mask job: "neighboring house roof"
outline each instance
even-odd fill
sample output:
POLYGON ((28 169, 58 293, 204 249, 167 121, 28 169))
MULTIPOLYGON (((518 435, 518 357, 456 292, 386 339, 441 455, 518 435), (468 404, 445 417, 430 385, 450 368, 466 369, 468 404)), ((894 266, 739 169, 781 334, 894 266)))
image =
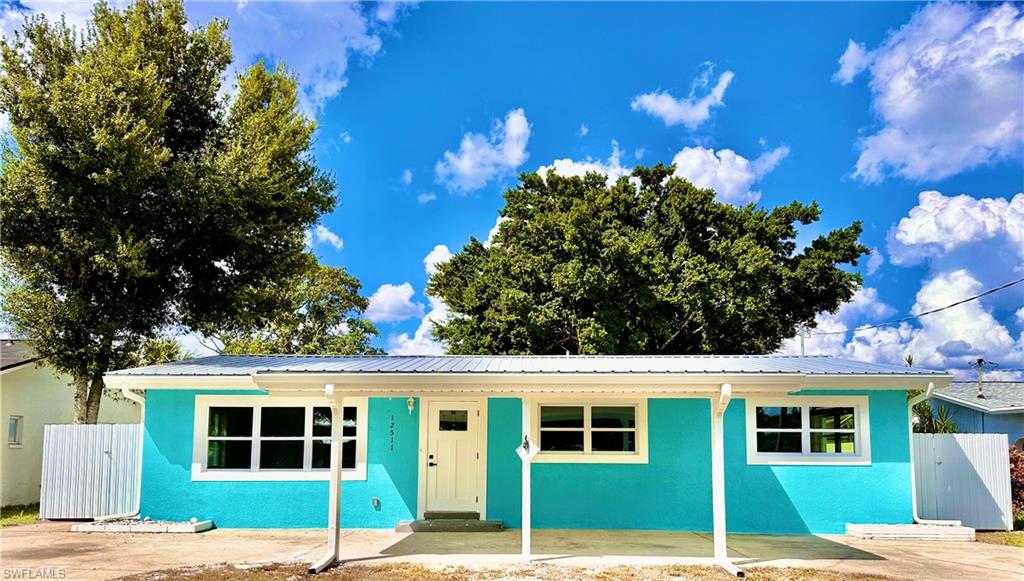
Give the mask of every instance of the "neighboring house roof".
POLYGON ((33 348, 31 340, 15 339, 0 339, 0 370, 7 370, 36 361, 40 358, 33 348))
POLYGON ((953 382, 948 387, 936 389, 933 393, 933 397, 952 403, 988 413, 1024 413, 1024 382, 996 381, 982 382, 982 391, 986 397, 978 399, 978 382, 953 382))
POLYGON ((111 372, 107 376, 245 376, 282 373, 304 373, 489 374, 774 374, 884 376, 900 375, 917 376, 928 375, 945 376, 945 372, 840 359, 823 356, 746 355, 650 356, 382 356, 261 355, 214 356, 111 372))

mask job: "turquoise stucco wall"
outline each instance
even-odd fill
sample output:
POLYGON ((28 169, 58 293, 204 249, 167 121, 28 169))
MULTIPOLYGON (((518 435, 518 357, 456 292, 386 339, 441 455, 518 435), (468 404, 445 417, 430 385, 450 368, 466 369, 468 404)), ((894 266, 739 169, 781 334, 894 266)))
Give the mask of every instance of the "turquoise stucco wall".
MULTIPOLYGON (((151 390, 147 395, 141 505, 141 515, 157 519, 186 520, 192 517, 212 519, 218 527, 285 528, 326 527, 328 481, 193 482, 191 478, 194 402, 196 394, 215 394, 224 392, 204 391, 151 390)), ((352 528, 392 528, 398 520, 415 518, 417 500, 418 414, 409 414, 405 398, 370 398, 368 404, 367 480, 345 480, 342 486, 342 526, 352 528), (381 499, 379 511, 370 504, 373 497, 381 499)))
MULTIPOLYGON (((778 466, 746 465, 745 400, 733 399, 725 418, 727 521, 730 532, 775 533, 842 533, 847 522, 899 523, 911 521, 909 458, 905 391, 860 392, 870 398, 872 461, 871 466, 778 466)), ((538 528, 612 528, 710 531, 711 525, 710 450, 710 403, 704 398, 650 398, 648 406, 649 434, 649 464, 533 464, 533 525, 538 528)), ((322 527, 326 525, 327 482, 191 482, 194 396, 205 392, 154 390, 148 393, 143 470, 142 515, 165 519, 212 518, 220 527, 322 527)), ((342 524, 346 527, 389 528, 416 515, 419 413, 409 415, 404 398, 371 398, 368 407, 368 480, 343 482, 342 524), (381 510, 373 510, 371 497, 382 499, 381 510)), ((521 405, 519 398, 490 398, 488 402, 487 518, 503 520, 508 527, 520 527, 520 462, 513 449, 520 443, 521 405)))
MULTIPOLYGON (((898 523, 911 521, 910 475, 905 391, 886 391, 866 393, 843 392, 847 395, 868 395, 871 421, 872 466, 768 466, 746 464, 744 399, 734 399, 725 416, 727 527, 732 532, 771 533, 843 533, 847 522, 898 523)), ((533 526, 540 528, 612 528, 710 531, 711 525, 710 450, 710 402, 706 399, 675 399, 651 398, 648 405, 649 435, 649 463, 645 465, 615 464, 533 464, 533 526)), ((519 460, 512 451, 520 437, 520 399, 491 399, 489 406, 488 517, 501 519, 514 528, 520 524, 519 460)))

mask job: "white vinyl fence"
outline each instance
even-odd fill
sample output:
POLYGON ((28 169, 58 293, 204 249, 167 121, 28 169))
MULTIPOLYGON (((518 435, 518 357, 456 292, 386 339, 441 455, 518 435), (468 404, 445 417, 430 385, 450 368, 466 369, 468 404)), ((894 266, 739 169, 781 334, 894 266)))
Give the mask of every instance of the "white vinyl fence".
POLYGON ((84 519, 133 512, 137 506, 140 478, 139 449, 141 433, 141 424, 99 424, 95 425, 45 425, 44 430, 44 446, 41 483, 40 516, 47 519, 84 519))
POLYGON ((1008 442, 1007 434, 913 434, 915 479, 919 516, 924 519, 959 520, 966 526, 982 530, 1012 530, 1012 518, 1008 442))

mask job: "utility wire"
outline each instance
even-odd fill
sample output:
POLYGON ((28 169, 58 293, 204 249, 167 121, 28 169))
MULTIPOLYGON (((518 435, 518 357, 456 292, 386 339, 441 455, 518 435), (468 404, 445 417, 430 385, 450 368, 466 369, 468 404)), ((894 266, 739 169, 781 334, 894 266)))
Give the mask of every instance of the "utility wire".
POLYGON ((844 335, 870 329, 892 326, 928 315, 940 312, 981 298, 995 293, 1018 284, 1024 282, 1024 278, 1021 278, 985 291, 977 295, 960 300, 945 306, 933 309, 899 319, 882 323, 867 325, 843 331, 822 332, 812 331, 808 335, 844 335))

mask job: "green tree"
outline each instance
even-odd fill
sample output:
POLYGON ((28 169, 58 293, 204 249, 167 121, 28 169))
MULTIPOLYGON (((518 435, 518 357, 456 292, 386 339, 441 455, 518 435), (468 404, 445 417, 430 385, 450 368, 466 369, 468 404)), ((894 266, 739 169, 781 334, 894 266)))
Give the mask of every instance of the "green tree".
POLYGON ((796 249, 797 224, 809 224, 819 219, 820 207, 795 202, 769 211, 751 205, 736 207, 715 201, 715 193, 672 175, 673 168, 660 165, 638 169, 609 186, 604 176, 592 173, 582 177, 524 174, 516 187, 507 191, 499 230, 490 246, 473 239, 429 280, 428 293, 444 300, 454 316, 435 327, 435 334, 454 353, 537 354, 640 354, 765 353, 774 351, 803 324, 813 328, 815 313, 836 310, 861 284, 860 276, 841 267, 854 264, 868 249, 859 242, 859 221, 815 239, 806 249, 796 249))
POLYGON ((361 317, 368 305, 367 299, 359 294, 361 286, 358 280, 343 269, 319 264, 314 257, 309 256, 309 264, 303 276, 297 279, 286 291, 289 307, 280 311, 273 319, 263 325, 247 329, 238 329, 216 334, 215 338, 223 344, 222 352, 229 354, 323 354, 342 355, 383 353, 368 343, 377 332, 372 323, 361 317))
POLYGON ((233 100, 221 99, 221 79, 232 59, 224 21, 190 27, 181 0, 137 0, 123 11, 97 3, 88 30, 79 31, 37 15, 26 20, 23 31, 0 43, 0 108, 8 114, 15 145, 4 150, 0 175, 0 219, 4 226, 0 255, 16 281, 3 296, 5 314, 16 332, 36 340, 37 349, 52 365, 74 376, 76 423, 95 423, 103 388, 103 372, 126 365, 143 341, 174 325, 207 332, 259 323, 288 305, 284 289, 307 265, 303 231, 335 206, 333 179, 316 168, 310 152, 315 124, 299 112, 296 81, 283 69, 267 70, 261 62, 239 75, 233 100))

